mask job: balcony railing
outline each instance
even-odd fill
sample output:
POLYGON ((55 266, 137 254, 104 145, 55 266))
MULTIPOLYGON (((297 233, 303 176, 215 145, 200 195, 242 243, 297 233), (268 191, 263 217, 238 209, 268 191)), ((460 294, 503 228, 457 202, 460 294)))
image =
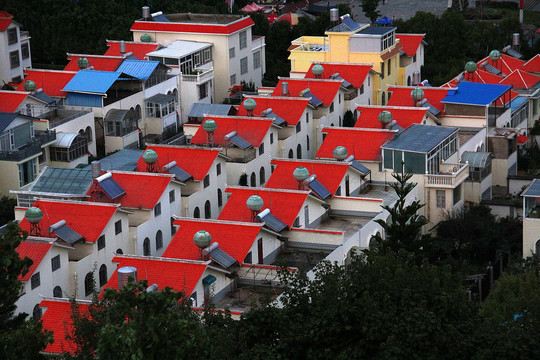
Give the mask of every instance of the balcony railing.
POLYGON ((41 154, 42 150, 41 148, 42 144, 56 140, 56 133, 53 131, 46 131, 41 134, 36 133, 37 137, 26 145, 18 149, 10 151, 4 151, 0 152, 0 161, 21 161, 36 155, 41 154))
POLYGON ((453 164, 445 163, 440 165, 439 170, 439 174, 427 174, 427 182, 426 186, 430 187, 453 188, 457 186, 467 178, 469 174, 468 170, 469 164, 453 164))
POLYGON ((210 80, 214 77, 214 73, 213 69, 210 70, 202 72, 199 74, 183 74, 182 77, 182 81, 188 82, 203 83, 209 80, 210 80))

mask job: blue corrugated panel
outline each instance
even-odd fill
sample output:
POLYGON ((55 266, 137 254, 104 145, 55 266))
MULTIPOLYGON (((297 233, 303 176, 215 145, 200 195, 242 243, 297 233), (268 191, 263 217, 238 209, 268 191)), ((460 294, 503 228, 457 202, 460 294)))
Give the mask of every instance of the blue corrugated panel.
POLYGON ((511 112, 513 113, 517 110, 521 108, 525 103, 529 101, 529 99, 525 97, 517 96, 519 97, 514 98, 511 103, 511 112))
POLYGON ((121 186, 112 178, 107 178, 99 183, 99 185, 108 196, 112 199, 114 199, 121 196, 125 194, 125 192, 121 186))
POLYGON ((91 94, 77 93, 68 93, 66 99, 66 105, 80 106, 91 107, 103 107, 103 99, 102 95, 91 94))
POLYGON ((384 149, 391 149, 423 153, 427 153, 459 129, 451 127, 449 127, 412 124, 398 136, 396 136, 390 141, 381 147, 384 149))
POLYGON ((480 105, 486 106, 491 104, 512 87, 508 85, 478 83, 463 81, 458 86, 456 91, 449 91, 447 96, 440 103, 453 103, 457 104, 480 105))
POLYGON ((123 73, 141 80, 147 80, 151 75, 159 64, 159 61, 149 61, 137 60, 125 59, 115 72, 119 73, 123 73))
POLYGON ((92 93, 105 94, 119 77, 121 73, 115 72, 87 70, 83 70, 78 72, 62 90, 68 92, 79 92, 92 93))

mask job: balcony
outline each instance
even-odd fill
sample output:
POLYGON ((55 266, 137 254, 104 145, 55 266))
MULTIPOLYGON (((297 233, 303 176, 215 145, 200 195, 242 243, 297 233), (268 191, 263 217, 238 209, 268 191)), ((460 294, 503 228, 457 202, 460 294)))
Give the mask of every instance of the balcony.
POLYGON ((40 154, 42 153, 42 146, 46 145, 55 141, 56 139, 56 131, 36 131, 35 134, 36 138, 21 148, 9 151, 0 151, 0 161, 16 161, 18 162, 40 154))
POLYGON ((468 170, 469 166, 468 164, 456 164, 444 163, 440 165, 438 174, 426 174, 427 178, 426 187, 443 188, 449 188, 453 189, 460 184, 467 178, 469 174, 468 170))
POLYGON ((183 74, 182 73, 181 78, 183 82, 194 82, 198 84, 201 84, 213 79, 214 77, 214 70, 212 69, 199 69, 201 70, 196 70, 197 74, 183 74))

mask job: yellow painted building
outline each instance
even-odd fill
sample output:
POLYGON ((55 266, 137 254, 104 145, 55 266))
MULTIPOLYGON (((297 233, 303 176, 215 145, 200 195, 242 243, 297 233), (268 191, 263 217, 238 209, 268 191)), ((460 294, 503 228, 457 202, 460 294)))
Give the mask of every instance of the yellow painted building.
POLYGON ((292 41, 290 48, 291 73, 296 72, 306 72, 313 62, 373 63, 373 69, 378 75, 374 77, 373 98, 376 105, 385 105, 388 99, 387 86, 400 84, 401 79, 399 65, 401 44, 396 41, 395 33, 396 27, 378 27, 367 24, 357 24, 349 16, 344 16, 341 23, 326 32, 324 36, 303 36, 292 41))

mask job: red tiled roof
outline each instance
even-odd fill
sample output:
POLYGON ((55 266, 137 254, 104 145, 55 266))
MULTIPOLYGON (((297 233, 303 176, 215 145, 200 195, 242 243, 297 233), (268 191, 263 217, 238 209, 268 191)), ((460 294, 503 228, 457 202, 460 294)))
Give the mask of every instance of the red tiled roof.
MULTIPOLYGON (((218 156, 220 151, 216 149, 193 148, 161 145, 149 145, 146 149, 153 149, 158 155, 158 165, 160 172, 163 167, 173 161, 176 161, 178 167, 184 170, 193 176, 194 180, 203 180, 208 173, 214 161, 218 156)), ((137 164, 137 171, 142 172, 146 172, 146 165, 141 157, 137 164)))
MULTIPOLYGON (((147 60, 146 54, 150 52, 154 51, 159 47, 159 43, 144 43, 130 42, 126 41, 126 52, 131 52, 133 56, 140 60, 147 60)), ((109 46, 107 50, 104 55, 109 56, 121 56, 119 44, 119 41, 114 41, 108 40, 107 45, 109 46)))
POLYGON ((26 257, 30 258, 33 262, 28 271, 24 276, 20 275, 18 276, 19 281, 28 281, 31 277, 35 270, 51 247, 52 247, 52 243, 41 242, 39 241, 25 240, 20 243, 16 250, 22 260, 26 257))
MULTIPOLYGON (((68 301, 42 300, 39 307, 46 307, 47 309, 41 318, 43 328, 53 332, 54 343, 48 344, 44 351, 46 353, 51 353, 60 354, 66 352, 73 354, 77 349, 77 348, 73 341, 66 340, 66 335, 72 332, 73 328, 72 316, 72 304, 68 301)), ((81 315, 88 316, 89 303, 78 303, 79 307, 79 311, 81 315)))
POLYGON ((0 112, 14 112, 19 106, 27 97, 29 93, 27 92, 12 91, 4 90, 0 90, 0 112))
POLYGON ((402 46, 402 51, 408 56, 414 56, 416 53, 425 35, 426 34, 397 34, 394 36, 398 39, 402 46))
MULTIPOLYGON (((233 131, 237 131, 238 135, 244 139, 254 147, 259 147, 263 141, 265 136, 272 126, 273 120, 269 119, 238 117, 205 116, 205 121, 211 119, 215 121, 217 125, 217 129, 214 133, 214 145, 225 145, 225 135, 226 135, 233 131)), ((201 125, 191 140, 191 144, 207 144, 207 133, 201 125)))
POLYGON ((333 80, 307 79, 301 79, 281 78, 279 81, 272 94, 274 96, 283 96, 281 89, 281 85, 284 81, 288 83, 289 95, 294 97, 298 97, 300 92, 308 88, 309 88, 312 94, 322 101, 325 106, 330 106, 340 88, 342 82, 333 80))
MULTIPOLYGON (((483 70, 477 70, 473 73, 469 73, 465 71, 463 74, 463 80, 471 82, 491 84, 497 84, 503 79, 502 77, 483 70)), ((458 87, 459 83, 455 78, 451 82, 447 83, 452 87, 458 87)))
POLYGON ((332 195, 335 194, 349 167, 349 164, 345 162, 325 162, 314 160, 276 160, 271 160, 271 164, 276 166, 266 184, 266 188, 298 190, 298 183, 293 176, 294 170, 300 166, 307 168, 310 174, 316 174, 318 180, 332 195))
POLYGON ((489 56, 479 61, 478 60, 478 64, 482 64, 486 61, 492 66, 500 70, 501 70, 503 76, 507 76, 514 70, 521 68, 525 63, 525 61, 518 59, 512 57, 502 53, 500 59, 494 62, 489 57, 489 56))
POLYGON ((294 191, 244 187, 246 188, 238 188, 227 188, 225 192, 230 192, 231 194, 220 214, 218 218, 220 220, 242 221, 247 222, 251 221, 251 211, 247 208, 246 203, 247 199, 253 195, 258 195, 263 199, 264 203, 262 210, 269 208, 272 214, 278 218, 290 228, 291 228, 296 218, 302 209, 303 205, 307 198, 309 192, 305 191, 294 191))
MULTIPOLYGON (((255 100, 258 106, 253 111, 254 116, 260 116, 261 112, 269 108, 271 108, 274 113, 286 121, 288 125, 295 125, 297 124, 309 103, 309 99, 303 98, 274 97, 270 96, 252 97, 250 96, 245 99, 251 98, 255 100)), ((239 106, 237 116, 248 116, 248 113, 243 106, 239 106)))
MULTIPOLYGON (((322 79, 329 79, 333 74, 339 73, 340 77, 352 84, 353 87, 357 88, 361 88, 372 66, 371 64, 361 64, 329 63, 318 63, 323 66, 324 70, 323 74, 319 77, 322 79)), ((312 73, 312 69, 315 64, 314 62, 304 76, 307 79, 313 79, 318 78, 312 73)))
POLYGON ((239 262, 242 263, 261 230, 263 223, 235 223, 212 220, 194 219, 183 218, 175 221, 174 224, 180 226, 164 253, 163 257, 191 260, 200 260, 200 249, 193 243, 193 237, 196 232, 203 230, 209 232, 212 238, 212 243, 217 242, 220 248, 239 262))
POLYGON ((540 54, 537 54, 529 60, 524 64, 523 65, 521 69, 528 72, 536 73, 540 73, 540 54))
POLYGON ((43 70, 39 69, 29 69, 24 71, 26 76, 23 82, 20 83, 16 90, 19 91, 24 91, 24 83, 28 80, 33 80, 36 84, 36 89, 42 88, 47 95, 54 97, 66 97, 67 93, 62 90, 68 82, 69 82, 77 72, 71 71, 43 70))
POLYGON ((162 32, 185 33, 212 34, 217 34, 226 35, 231 34, 254 25, 253 20, 248 16, 227 24, 216 24, 194 23, 166 22, 146 21, 138 20, 140 21, 135 21, 130 30, 135 31, 162 32))
POLYGON ((380 160, 381 146, 385 143, 393 138, 394 132, 386 130, 370 130, 354 128, 324 128, 322 131, 327 134, 316 155, 317 158, 333 158, 333 150, 338 146, 344 146, 348 151, 348 155, 354 155, 356 160, 375 161, 380 160))
POLYGON ((360 114, 354 127, 361 128, 365 128, 382 129, 382 125, 378 118, 379 114, 384 110, 391 112, 392 116, 392 120, 396 120, 397 125, 405 129, 412 124, 421 124, 425 115, 428 109, 419 107, 401 107, 379 106, 360 106, 356 108, 360 113, 360 114))
POLYGON ((500 80, 500 84, 513 86, 513 88, 518 89, 528 89, 540 82, 540 76, 534 75, 518 69, 519 70, 515 70, 501 81, 500 80))
POLYGON ((4 11, 1 11, 0 14, 0 30, 1 32, 5 31, 10 24, 11 24, 13 17, 12 15, 4 11))
MULTIPOLYGON (((36 200, 33 205, 41 209, 44 215, 41 225, 41 230, 44 235, 48 236, 48 227, 62 220, 66 220, 66 225, 84 237, 87 242, 95 242, 111 219, 118 207, 112 206, 102 205, 90 202, 86 203, 77 203, 61 202, 42 200, 36 200)), ((30 225, 25 218, 19 224, 21 228, 26 231, 30 231, 30 225)))
MULTIPOLYGON (((170 176, 162 176, 141 172, 132 172, 128 173, 112 172, 112 177, 122 188, 126 194, 110 202, 119 203, 123 207, 132 208, 153 209, 172 179, 170 176)), ((102 194, 98 185, 94 183, 86 194, 92 196, 93 200, 100 202, 109 202, 109 198, 105 195, 96 197, 95 194, 102 194)))
POLYGON ((520 134, 519 134, 517 138, 517 143, 520 144, 524 144, 528 141, 528 137, 524 135, 520 134))
MULTIPOLYGON (((387 91, 392 92, 392 94, 387 104, 389 106, 402 106, 415 107, 415 102, 411 96, 411 92, 415 87, 394 87, 390 86, 387 91)), ((445 88, 429 87, 425 86, 421 88, 424 92, 424 96, 430 104, 439 110, 444 116, 444 106, 441 102, 447 95, 449 88, 445 88)))
POLYGON ((112 288, 118 290, 118 274, 117 269, 126 266, 131 266, 137 268, 137 281, 142 280, 148 280, 148 285, 157 284, 160 290, 169 287, 176 291, 180 291, 189 297, 193 291, 205 270, 207 266, 203 263, 192 263, 154 258, 145 259, 130 257, 115 257, 111 260, 119 264, 103 289, 112 288))
POLYGON ((123 62, 124 58, 117 56, 90 55, 73 55, 68 55, 69 62, 64 69, 66 71, 77 71, 81 70, 77 62, 78 62, 79 58, 87 58, 88 62, 88 67, 94 66, 94 70, 105 71, 115 71, 120 65, 123 62))

